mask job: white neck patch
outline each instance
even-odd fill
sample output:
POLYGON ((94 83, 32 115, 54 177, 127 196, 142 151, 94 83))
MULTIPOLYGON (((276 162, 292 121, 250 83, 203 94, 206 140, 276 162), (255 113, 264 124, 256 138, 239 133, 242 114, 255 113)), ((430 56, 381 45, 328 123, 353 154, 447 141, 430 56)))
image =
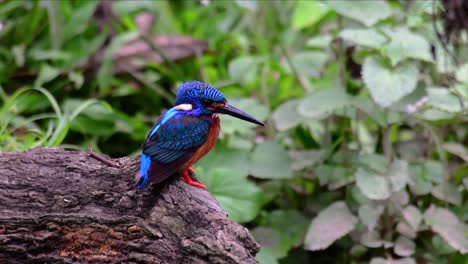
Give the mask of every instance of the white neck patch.
POLYGON ((175 106, 175 109, 179 110, 188 111, 193 109, 193 108, 192 104, 182 104, 175 106))

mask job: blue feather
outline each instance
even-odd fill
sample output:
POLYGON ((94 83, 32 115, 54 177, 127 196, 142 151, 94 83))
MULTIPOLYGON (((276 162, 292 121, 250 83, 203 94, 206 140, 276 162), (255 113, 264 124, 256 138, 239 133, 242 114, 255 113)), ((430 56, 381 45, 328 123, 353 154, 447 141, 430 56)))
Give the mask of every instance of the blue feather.
POLYGON ((162 125, 168 121, 170 119, 174 117, 178 112, 178 110, 173 107, 174 108, 169 109, 164 115, 160 122, 154 126, 151 132, 148 137, 151 137, 160 127, 162 125))
POLYGON ((144 155, 146 154, 141 154, 141 164, 139 174, 139 178, 137 184, 139 189, 141 190, 145 188, 148 184, 149 177, 148 176, 148 172, 151 165, 151 160, 150 156, 144 155))

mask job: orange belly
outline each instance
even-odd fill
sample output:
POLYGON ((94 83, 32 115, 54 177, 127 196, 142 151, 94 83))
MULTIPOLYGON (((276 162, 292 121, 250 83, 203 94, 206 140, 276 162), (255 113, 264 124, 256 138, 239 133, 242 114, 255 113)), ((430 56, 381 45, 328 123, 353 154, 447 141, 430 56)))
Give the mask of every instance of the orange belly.
POLYGON ((220 130, 220 121, 219 117, 215 116, 217 117, 213 117, 213 124, 211 125, 209 133, 206 142, 202 145, 200 147, 189 160, 186 164, 183 165, 179 171, 179 172, 183 172, 185 171, 194 164, 205 155, 213 148, 216 143, 220 130))

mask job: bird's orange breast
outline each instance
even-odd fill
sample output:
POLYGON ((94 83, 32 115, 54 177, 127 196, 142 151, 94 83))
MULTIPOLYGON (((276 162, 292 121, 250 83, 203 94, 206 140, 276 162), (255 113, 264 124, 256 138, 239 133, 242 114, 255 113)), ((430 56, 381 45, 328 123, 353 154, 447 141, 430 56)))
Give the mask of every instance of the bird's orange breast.
POLYGON ((189 160, 186 164, 183 165, 179 171, 182 172, 186 171, 188 168, 194 164, 205 155, 213 148, 216 143, 220 130, 220 121, 219 117, 215 116, 217 117, 213 117, 213 123, 210 127, 210 130, 207 139, 204 144, 200 146, 200 147, 189 160))

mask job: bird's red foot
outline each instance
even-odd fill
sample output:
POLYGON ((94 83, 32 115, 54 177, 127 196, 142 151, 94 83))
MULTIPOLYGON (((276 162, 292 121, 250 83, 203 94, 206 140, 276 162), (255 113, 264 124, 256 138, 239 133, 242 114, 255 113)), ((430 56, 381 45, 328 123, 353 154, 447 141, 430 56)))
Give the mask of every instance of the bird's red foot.
POLYGON ((189 171, 193 173, 194 172, 193 168, 190 167, 188 170, 183 173, 183 180, 190 185, 198 187, 204 189, 206 189, 206 187, 205 185, 198 182, 192 180, 189 174, 189 171))

